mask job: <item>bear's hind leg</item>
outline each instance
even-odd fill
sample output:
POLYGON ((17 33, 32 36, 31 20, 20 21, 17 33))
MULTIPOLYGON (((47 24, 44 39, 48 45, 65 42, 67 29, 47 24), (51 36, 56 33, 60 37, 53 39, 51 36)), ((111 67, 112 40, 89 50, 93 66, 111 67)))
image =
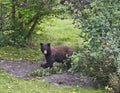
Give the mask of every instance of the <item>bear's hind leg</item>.
POLYGON ((67 69, 70 69, 71 67, 71 60, 69 59, 67 59, 66 62, 67 69))

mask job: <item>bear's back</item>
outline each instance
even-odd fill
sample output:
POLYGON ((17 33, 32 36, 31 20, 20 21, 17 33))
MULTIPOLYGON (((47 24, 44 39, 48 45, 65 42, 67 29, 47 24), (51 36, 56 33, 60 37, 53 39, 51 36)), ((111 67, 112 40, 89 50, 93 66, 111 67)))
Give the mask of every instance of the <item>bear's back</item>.
POLYGON ((72 56, 73 52, 71 48, 67 46, 54 46, 56 47, 51 47, 52 55, 54 59, 54 60, 59 62, 64 60, 65 59, 70 56, 72 56))

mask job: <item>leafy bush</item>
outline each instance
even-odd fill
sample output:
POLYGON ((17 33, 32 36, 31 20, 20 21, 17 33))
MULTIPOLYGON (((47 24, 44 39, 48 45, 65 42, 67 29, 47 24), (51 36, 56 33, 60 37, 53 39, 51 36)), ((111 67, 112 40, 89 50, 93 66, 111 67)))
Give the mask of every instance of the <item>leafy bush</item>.
POLYGON ((8 45, 12 45, 13 47, 13 45, 18 46, 23 46, 24 45, 26 41, 24 37, 25 35, 25 30, 24 33, 20 33, 19 31, 7 30, 9 31, 4 31, 0 34, 2 34, 0 38, 0 41, 1 45, 0 46, 8 45))
POLYGON ((76 27, 82 29, 81 35, 80 36, 84 38, 84 49, 83 53, 78 54, 78 59, 80 59, 78 63, 79 63, 80 67, 78 70, 84 71, 88 74, 95 77, 102 85, 107 85, 110 78, 110 74, 114 73, 120 74, 120 66, 117 64, 120 64, 120 56, 119 52, 120 40, 120 7, 119 5, 120 1, 118 0, 112 1, 114 0, 107 1, 109 0, 63 0, 68 2, 66 3, 69 5, 69 9, 72 10, 73 13, 74 23, 76 27))

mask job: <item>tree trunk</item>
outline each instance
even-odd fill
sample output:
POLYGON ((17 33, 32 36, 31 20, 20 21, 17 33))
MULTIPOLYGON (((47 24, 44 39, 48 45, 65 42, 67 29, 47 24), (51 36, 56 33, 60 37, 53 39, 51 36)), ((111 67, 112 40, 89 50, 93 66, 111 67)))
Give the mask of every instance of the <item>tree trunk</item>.
POLYGON ((12 19, 15 19, 15 0, 12 0, 12 12, 11 10, 12 15, 12 19))
POLYGON ((34 21, 28 33, 25 38, 26 40, 28 37, 28 40, 31 36, 32 32, 33 32, 38 20, 39 16, 36 16, 34 19, 34 21))
POLYGON ((1 30, 0 31, 2 31, 2 26, 3 22, 2 13, 2 4, 0 4, 1 9, 0 12, 1 13, 0 18, 0 28, 1 30))
POLYGON ((19 11, 18 16, 18 17, 20 21, 19 25, 20 23, 19 27, 20 25, 20 27, 19 31, 22 32, 23 30, 23 22, 22 18, 24 17, 22 15, 19 11))
POLYGON ((12 23, 13 21, 12 29, 15 30, 15 0, 12 0, 12 8, 11 13, 12 23))

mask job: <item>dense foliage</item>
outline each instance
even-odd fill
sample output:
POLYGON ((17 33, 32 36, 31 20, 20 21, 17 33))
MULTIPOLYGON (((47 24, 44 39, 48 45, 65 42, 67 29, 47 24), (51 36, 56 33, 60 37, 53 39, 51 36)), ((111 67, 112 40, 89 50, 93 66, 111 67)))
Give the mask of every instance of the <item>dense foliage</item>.
MULTIPOLYGON (((94 77, 100 84, 105 86, 110 85, 107 87, 112 87, 116 92, 120 92, 120 53, 120 17, 120 0, 61 0, 60 4, 67 4, 69 10, 71 10, 71 14, 73 14, 74 23, 76 27, 82 29, 82 31, 80 35, 80 37, 84 38, 84 49, 78 53, 77 53, 73 56, 73 60, 75 63, 72 69, 68 70, 71 71, 79 71, 94 77)), ((37 24, 42 22, 41 20, 48 15, 58 13, 57 0, 1 0, 0 5, 0 46, 7 45, 12 45, 23 46, 31 36, 37 24)), ((106 88, 107 91, 110 88, 106 88)))
MULTIPOLYGON (((118 0, 61 0, 62 5, 63 4, 67 4, 69 5, 68 9, 71 10, 71 11, 73 15, 74 21, 75 26, 81 29, 82 29, 82 33, 79 35, 84 38, 84 46, 85 50, 78 54, 77 55, 78 59, 80 59, 79 62, 79 67, 75 67, 78 69, 82 71, 91 75, 91 76, 95 76, 98 81, 103 85, 109 84, 108 83, 111 76, 115 76, 115 75, 112 74, 116 74, 116 76, 116 77, 120 78, 119 76, 120 74, 120 57, 119 53, 120 39, 120 4, 119 6, 120 1, 118 0)), ((120 88, 119 87, 113 88, 118 92, 120 88)), ((120 80, 118 79, 116 79, 116 82, 120 82, 120 80)))
POLYGON ((2 0, 0 3, 0 8, 1 6, 0 12, 1 16, 0 14, 0 40, 1 46, 6 44, 13 45, 21 46, 24 45, 25 42, 28 42, 27 39, 31 39, 30 38, 35 28, 38 23, 41 23, 42 18, 51 14, 55 14, 58 13, 59 9, 58 10, 57 5, 58 1, 56 0, 18 0, 2 0))

